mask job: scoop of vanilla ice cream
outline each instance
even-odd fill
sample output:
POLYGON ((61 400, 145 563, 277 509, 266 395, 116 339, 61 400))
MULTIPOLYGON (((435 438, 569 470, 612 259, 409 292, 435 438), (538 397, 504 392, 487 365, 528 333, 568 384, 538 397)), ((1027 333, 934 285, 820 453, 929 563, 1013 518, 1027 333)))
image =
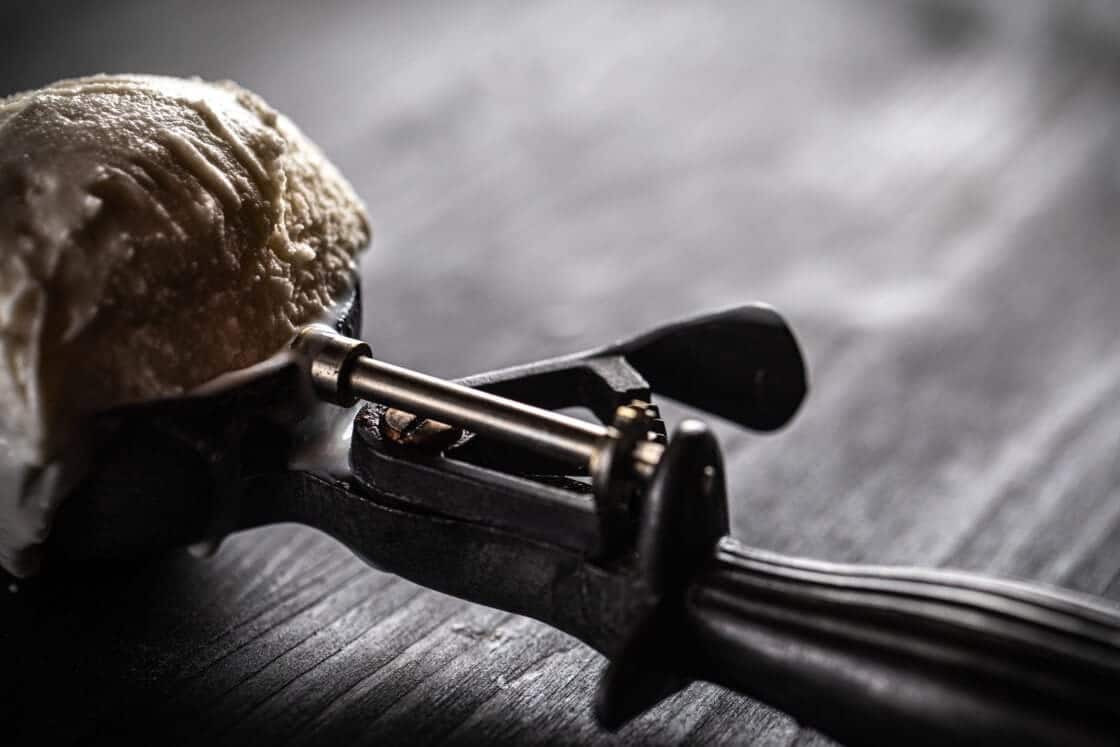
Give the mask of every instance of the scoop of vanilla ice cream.
POLYGON ((227 372, 254 365, 284 349, 298 326, 320 319, 354 284, 356 255, 369 241, 369 228, 363 208, 345 179, 291 122, 235 83, 129 75, 80 78, 0 99, 0 565, 21 576, 34 571, 34 548, 47 536, 54 511, 78 471, 64 455, 81 449, 83 423, 90 415, 120 405, 184 394, 227 372))

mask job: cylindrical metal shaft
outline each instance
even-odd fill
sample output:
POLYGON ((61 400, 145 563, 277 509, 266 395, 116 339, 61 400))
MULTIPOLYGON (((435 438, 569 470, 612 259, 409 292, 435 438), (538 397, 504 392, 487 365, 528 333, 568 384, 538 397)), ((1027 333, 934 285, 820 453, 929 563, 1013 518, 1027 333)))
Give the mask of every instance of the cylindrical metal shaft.
POLYGON ((379 361, 371 357, 368 345, 338 334, 329 328, 317 325, 306 328, 296 340, 295 347, 308 362, 311 381, 321 396, 340 404, 349 405, 358 397, 523 447, 574 465, 590 466, 611 434, 606 427, 522 403, 379 361))
POLYGON ((483 435, 515 444, 548 456, 579 465, 588 465, 609 433, 605 427, 494 395, 367 357, 358 357, 349 370, 348 388, 361 398, 388 405, 414 414, 461 427, 483 435))

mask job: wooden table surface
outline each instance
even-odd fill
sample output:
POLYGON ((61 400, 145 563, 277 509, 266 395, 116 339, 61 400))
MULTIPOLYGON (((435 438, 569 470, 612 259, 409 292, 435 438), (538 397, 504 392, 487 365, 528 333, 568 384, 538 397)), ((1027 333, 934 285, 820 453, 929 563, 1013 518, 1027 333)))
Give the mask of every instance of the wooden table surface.
MULTIPOLYGON (((346 172, 370 207, 377 238, 363 265, 367 336, 381 357, 442 375, 461 375, 574 350, 692 312, 761 298, 787 312, 808 354, 814 391, 795 424, 776 436, 752 435, 722 424, 737 536, 753 546, 837 560, 933 564, 1040 580, 1120 600, 1120 18, 1104 4, 859 2, 721 4, 248 2, 115 0, 83 4, 19 3, 0 12, 0 94, 92 72, 153 72, 237 79, 292 116, 346 172)), ((116 743, 130 733, 172 743, 339 744, 453 741, 806 744, 827 741, 780 712, 707 684, 694 685, 611 737, 595 728, 588 705, 604 661, 588 648, 544 625, 444 596, 369 569, 332 540, 305 528, 284 526, 232 536, 209 561, 178 553, 118 575, 88 574, 0 588, 4 702, 28 742, 116 743)))

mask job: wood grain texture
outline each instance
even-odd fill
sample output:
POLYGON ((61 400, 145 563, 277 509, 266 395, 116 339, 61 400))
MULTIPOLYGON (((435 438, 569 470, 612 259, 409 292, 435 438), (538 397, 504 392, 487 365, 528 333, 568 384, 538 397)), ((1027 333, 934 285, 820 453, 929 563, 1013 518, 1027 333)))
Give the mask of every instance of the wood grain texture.
MULTIPOLYGON (((808 354, 815 391, 797 422, 778 436, 755 436, 722 425, 737 537, 754 546, 829 559, 945 565, 1041 580, 1120 600, 1120 42, 1120 22, 1103 4, 863 2, 721 4, 241 2, 119 0, 60 8, 26 3, 0 12, 0 93, 71 75, 131 71, 233 77, 288 113, 340 164, 369 205, 378 235, 364 266, 367 336, 381 357, 442 375, 461 375, 579 349, 697 310, 763 298, 788 313, 808 354)), ((208 561, 176 553, 157 563, 112 574, 90 572, 0 591, 4 707, 33 743, 109 744, 136 733, 184 744, 374 744, 418 742, 815 744, 827 741, 778 712, 710 685, 694 685, 611 737, 594 727, 588 706, 603 660, 576 641, 537 623, 442 596, 368 569, 337 544, 310 530, 284 525, 233 537, 208 561)))

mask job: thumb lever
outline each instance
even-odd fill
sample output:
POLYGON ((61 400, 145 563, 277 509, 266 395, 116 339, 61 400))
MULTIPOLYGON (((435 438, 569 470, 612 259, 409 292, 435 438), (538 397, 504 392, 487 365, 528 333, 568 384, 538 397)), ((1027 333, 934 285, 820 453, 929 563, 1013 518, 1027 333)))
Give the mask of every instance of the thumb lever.
POLYGON ((798 344, 789 326, 778 312, 764 304, 749 304, 668 324, 597 351, 593 355, 620 354, 648 381, 655 392, 750 428, 767 431, 778 429, 788 422, 798 410, 808 391, 806 367, 798 344))

